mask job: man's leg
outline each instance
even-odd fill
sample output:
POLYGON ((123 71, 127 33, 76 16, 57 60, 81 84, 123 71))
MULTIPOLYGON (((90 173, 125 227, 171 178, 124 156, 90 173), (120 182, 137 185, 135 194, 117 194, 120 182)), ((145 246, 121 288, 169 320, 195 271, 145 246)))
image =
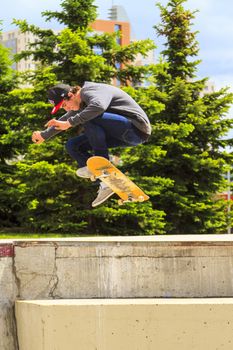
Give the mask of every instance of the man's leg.
MULTIPOLYGON (((66 144, 66 148, 71 157, 77 161, 79 168, 76 173, 79 177, 88 178, 92 175, 91 174, 87 168, 86 164, 87 160, 92 154, 88 152, 92 149, 92 148, 86 136, 86 135, 83 134, 76 137, 69 139, 66 144)), ((100 186, 98 192, 97 198, 93 201, 92 206, 94 207, 101 204, 114 194, 114 192, 107 186, 102 182, 101 181, 100 186)), ((102 156, 106 156, 106 154, 101 154, 102 156)))
POLYGON ((77 171, 77 175, 81 177, 88 178, 92 175, 91 174, 87 168, 86 165, 87 159, 92 156, 90 155, 92 154, 88 152, 91 150, 91 146, 87 138, 84 134, 75 137, 68 140, 66 144, 66 149, 69 154, 73 159, 77 161, 79 169, 77 171))
POLYGON ((83 167, 86 166, 87 159, 92 156, 89 152, 91 149, 91 145, 90 145, 87 137, 83 134, 80 135, 72 138, 68 140, 65 146, 67 151, 72 158, 77 161, 79 167, 83 167))
POLYGON ((89 122, 85 124, 85 128, 84 132, 87 137, 95 155, 102 156, 109 159, 109 148, 120 147, 118 146, 124 147, 135 146, 143 142, 143 140, 140 136, 140 133, 126 117, 116 114, 109 113, 105 113, 100 116, 95 118, 89 122))
MULTIPOLYGON (((84 131, 94 152, 95 156, 101 156, 109 159, 109 154, 108 152, 109 148, 120 147, 118 146, 125 147, 134 146, 143 142, 143 141, 138 135, 136 131, 135 133, 135 128, 129 120, 123 116, 109 113, 104 113, 104 114, 96 118, 85 124, 85 129, 84 131)), ((97 197, 93 202, 91 206, 95 207, 106 201, 109 197, 113 195, 113 191, 106 185, 102 182, 101 182, 97 197)))
POLYGON ((83 167, 86 166, 87 159, 94 154, 95 155, 102 156, 109 159, 109 148, 120 147, 118 146, 124 147, 135 146, 143 142, 143 140, 139 135, 135 128, 129 120, 123 116, 110 113, 104 113, 104 114, 88 122, 84 126, 84 133, 69 140, 66 145, 66 148, 71 157, 78 162, 79 167, 83 167), (90 153, 91 150, 93 154, 90 153))

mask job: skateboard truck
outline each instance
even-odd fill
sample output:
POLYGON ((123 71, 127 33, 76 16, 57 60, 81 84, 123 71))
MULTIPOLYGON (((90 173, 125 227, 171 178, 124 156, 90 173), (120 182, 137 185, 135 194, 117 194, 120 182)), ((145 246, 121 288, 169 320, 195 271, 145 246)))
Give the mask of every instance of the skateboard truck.
POLYGON ((124 203, 131 202, 138 202, 136 201, 143 202, 145 200, 143 196, 140 196, 136 198, 132 196, 128 196, 128 199, 122 200, 124 199, 119 199, 118 201, 118 205, 123 205, 124 203))
POLYGON ((105 169, 106 170, 102 170, 102 174, 97 176, 95 175, 91 175, 90 179, 92 180, 90 181, 96 181, 98 179, 106 178, 110 176, 110 173, 105 169))

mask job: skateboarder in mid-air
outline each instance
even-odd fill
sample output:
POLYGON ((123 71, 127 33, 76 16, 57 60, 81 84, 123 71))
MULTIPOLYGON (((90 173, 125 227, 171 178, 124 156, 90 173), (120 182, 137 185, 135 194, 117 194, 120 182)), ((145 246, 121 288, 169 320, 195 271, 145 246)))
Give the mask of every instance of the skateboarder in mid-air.
MULTIPOLYGON (((66 144, 66 148, 71 157, 77 161, 78 165, 77 175, 84 178, 90 178, 91 174, 87 167, 87 161, 92 155, 99 156, 109 159, 109 148, 134 146, 144 143, 149 137, 151 133, 151 126, 148 118, 146 114, 133 98, 119 88, 106 84, 101 83, 85 82, 82 87, 78 86, 73 87, 63 84, 58 84, 52 87, 48 91, 48 97, 50 102, 54 105, 51 114, 55 114, 62 107, 66 112, 63 116, 58 119, 51 119, 46 125, 47 129, 40 131, 34 131, 32 135, 32 141, 39 144, 60 132, 75 126, 83 125, 83 132, 79 135, 68 140, 66 144)), ((101 181, 97 197, 91 205, 94 207, 102 203, 110 197, 114 192, 105 184, 101 181)))

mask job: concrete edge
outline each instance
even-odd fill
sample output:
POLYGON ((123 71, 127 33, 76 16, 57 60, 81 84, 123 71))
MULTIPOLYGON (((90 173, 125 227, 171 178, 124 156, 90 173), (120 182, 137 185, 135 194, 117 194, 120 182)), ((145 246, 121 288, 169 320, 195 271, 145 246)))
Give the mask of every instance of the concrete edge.
POLYGON ((223 234, 221 235, 165 235, 157 236, 116 236, 106 237, 102 236, 94 237, 85 237, 63 238, 55 238, 21 239, 0 239, 0 245, 9 244, 15 245, 24 243, 33 243, 37 244, 41 242, 42 243, 56 242, 81 243, 89 242, 98 243, 108 243, 116 242, 114 243, 123 242, 129 243, 146 242, 153 242, 157 243, 164 242, 179 243, 192 242, 196 243, 201 242, 233 242, 233 234, 223 234))
POLYGON ((43 306, 48 306, 61 305, 65 306, 80 305, 134 305, 146 305, 150 304, 157 305, 163 305, 167 304, 174 305, 190 305, 211 304, 222 305, 233 304, 233 298, 218 298, 213 298, 124 298, 118 299, 114 298, 104 299, 103 298, 97 299, 59 299, 53 300, 55 299, 47 300, 16 300, 15 303, 18 304, 31 304, 43 306))

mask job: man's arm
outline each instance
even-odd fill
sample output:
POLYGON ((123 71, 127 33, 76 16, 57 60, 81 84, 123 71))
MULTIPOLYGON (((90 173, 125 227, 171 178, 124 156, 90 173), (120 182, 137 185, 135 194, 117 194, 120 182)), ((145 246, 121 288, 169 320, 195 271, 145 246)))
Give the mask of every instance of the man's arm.
MULTIPOLYGON (((40 137, 44 140, 40 142, 39 143, 43 142, 45 140, 46 140, 56 135, 62 131, 62 129, 57 129, 55 124, 50 126, 51 125, 47 125, 48 123, 45 125, 49 127, 48 128, 42 131, 35 131, 36 134, 33 137, 35 141, 35 138, 38 137, 38 133, 40 133, 40 137)), ((68 118, 73 115, 77 113, 73 111, 70 111, 68 112, 58 119, 58 121, 67 121, 68 118)), ((38 143, 38 142, 34 141, 33 142, 34 142, 38 143)))
POLYGON ((68 120, 64 121, 53 119, 49 121, 48 121, 46 125, 46 126, 50 127, 54 127, 56 129, 54 130, 64 131, 71 127, 71 125, 69 121, 68 120))

